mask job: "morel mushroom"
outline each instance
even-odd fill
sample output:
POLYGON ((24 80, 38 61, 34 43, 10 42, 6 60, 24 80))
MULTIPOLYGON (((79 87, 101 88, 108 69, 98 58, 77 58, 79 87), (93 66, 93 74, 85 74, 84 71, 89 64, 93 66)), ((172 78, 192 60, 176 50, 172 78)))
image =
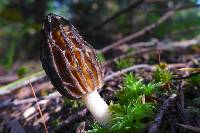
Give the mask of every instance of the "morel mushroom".
POLYGON ((41 56, 42 65, 46 73, 49 77, 52 83, 59 92, 64 96, 77 99, 82 98, 82 101, 85 103, 89 110, 98 122, 103 125, 107 124, 110 118, 110 114, 108 110, 108 106, 104 100, 102 99, 97 90, 103 86, 104 75, 100 64, 97 58, 95 50, 85 41, 84 41, 75 28, 69 21, 60 16, 53 14, 49 14, 45 17, 44 24, 42 30, 41 56))

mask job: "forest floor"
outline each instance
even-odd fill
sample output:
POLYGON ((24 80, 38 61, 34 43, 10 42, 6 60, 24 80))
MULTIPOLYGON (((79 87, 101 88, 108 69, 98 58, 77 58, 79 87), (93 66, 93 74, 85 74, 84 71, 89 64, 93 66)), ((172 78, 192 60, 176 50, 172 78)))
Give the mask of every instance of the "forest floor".
MULTIPOLYGON (((106 60, 100 59, 105 70, 105 83, 104 88, 100 89, 100 93, 107 102, 115 101, 115 92, 123 87, 123 75, 127 73, 134 73, 135 76, 142 78, 144 83, 154 82, 156 77, 152 77, 160 64, 161 67, 164 63, 164 68, 172 74, 172 78, 165 83, 162 84, 163 93, 162 97, 158 95, 153 97, 156 104, 158 105, 154 117, 154 121, 144 132, 160 131, 173 132, 200 132, 200 79, 199 69, 200 65, 200 40, 196 38, 189 40, 185 40, 177 42, 170 42, 153 39, 147 42, 140 42, 129 45, 122 45, 114 48, 104 54, 104 57, 113 57, 106 60)), ((16 62, 11 70, 7 73, 1 66, 0 71, 0 83, 3 87, 0 87, 0 132, 6 133, 7 132, 15 133, 30 132, 45 132, 44 124, 46 125, 48 132, 84 132, 91 128, 91 124, 94 120, 90 113, 80 101, 70 100, 61 96, 54 88, 42 70, 39 61, 30 61, 24 65, 29 72, 24 72, 25 68, 19 71, 18 67, 23 65, 19 62, 16 62), (36 94, 37 100, 34 97, 32 88, 36 94), (43 113, 41 118, 40 110, 43 113), (38 111, 38 104, 40 108, 38 111)))

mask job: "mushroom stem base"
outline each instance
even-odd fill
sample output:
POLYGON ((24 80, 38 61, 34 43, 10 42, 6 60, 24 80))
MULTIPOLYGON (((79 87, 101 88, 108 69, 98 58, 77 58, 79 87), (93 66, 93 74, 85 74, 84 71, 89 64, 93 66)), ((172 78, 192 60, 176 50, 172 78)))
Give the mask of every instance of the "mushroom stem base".
POLYGON ((111 118, 111 113, 109 112, 108 105, 106 103, 101 97, 97 91, 97 90, 94 91, 89 93, 83 96, 82 97, 82 101, 84 102, 88 109, 95 118, 99 124, 100 124, 104 126, 108 123, 111 118))

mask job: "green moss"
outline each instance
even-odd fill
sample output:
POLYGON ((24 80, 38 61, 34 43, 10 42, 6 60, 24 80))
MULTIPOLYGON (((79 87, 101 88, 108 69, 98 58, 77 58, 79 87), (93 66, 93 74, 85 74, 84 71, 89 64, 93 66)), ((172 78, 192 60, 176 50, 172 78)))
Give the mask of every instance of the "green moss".
POLYGON ((186 112, 190 114, 191 115, 198 115, 199 117, 200 113, 200 109, 197 107, 192 106, 188 106, 186 110, 186 112))
POLYGON ((92 126, 92 129, 87 131, 87 133, 109 133, 110 132, 108 128, 104 128, 96 123, 95 121, 92 126))
POLYGON ((116 97, 117 95, 117 100, 113 103, 111 103, 109 107, 110 111, 112 114, 112 119, 110 123, 110 126, 106 128, 102 127, 97 124, 96 124, 92 126, 92 130, 89 130, 90 133, 135 133, 139 132, 148 124, 153 120, 154 114, 154 110, 155 108, 153 103, 149 102, 142 103, 142 99, 144 96, 148 96, 154 93, 157 89, 158 84, 154 84, 150 83, 146 85, 142 83, 142 80, 140 80, 133 76, 133 74, 130 74, 125 76, 124 82, 123 84, 123 88, 117 92, 116 97))
POLYGON ((105 61, 105 58, 103 54, 102 53, 98 53, 97 56, 98 60, 102 63, 106 62, 105 61))
POLYGON ((137 50, 134 48, 128 48, 126 52, 129 53, 137 50))
POLYGON ((125 104, 123 105, 129 104, 130 101, 134 101, 133 102, 138 99, 138 97, 142 96, 143 95, 151 95, 154 91, 155 93, 155 90, 158 85, 156 84, 149 83, 148 85, 143 84, 142 82, 143 81, 138 79, 132 74, 128 74, 130 75, 126 75, 126 77, 125 77, 122 90, 118 91, 117 95, 118 101, 121 104, 125 104))
POLYGON ((187 80, 188 84, 191 86, 199 86, 200 80, 200 74, 196 74, 198 75, 193 76, 188 79, 187 80))
POLYGON ((160 63, 160 64, 156 66, 156 69, 153 73, 153 78, 156 84, 157 83, 163 83, 164 84, 169 83, 172 78, 172 73, 168 70, 167 70, 166 66, 168 65, 164 63, 160 63))
POLYGON ((117 69, 121 69, 129 67, 133 65, 134 63, 134 59, 132 58, 128 58, 130 59, 125 59, 117 61, 116 60, 116 65, 117 69))
POLYGON ((74 100, 66 98, 64 98, 64 105, 66 106, 70 106, 75 109, 82 107, 84 104, 80 101, 82 100, 74 100))
POLYGON ((51 124, 53 127, 54 128, 60 127, 58 126, 61 125, 61 122, 57 119, 55 119, 51 121, 51 124))
POLYGON ((193 103, 196 105, 200 105, 200 97, 195 98, 193 99, 193 103))
POLYGON ((19 77, 23 77, 28 71, 28 68, 23 66, 19 68, 18 67, 17 74, 19 77))
POLYGON ((115 132, 138 132, 142 130, 145 126, 147 124, 151 121, 154 115, 153 111, 154 107, 153 105, 147 103, 143 104, 141 102, 138 102, 134 103, 129 103, 129 105, 125 106, 126 105, 115 104, 110 106, 110 110, 112 113, 112 118, 113 116, 111 130, 115 132))

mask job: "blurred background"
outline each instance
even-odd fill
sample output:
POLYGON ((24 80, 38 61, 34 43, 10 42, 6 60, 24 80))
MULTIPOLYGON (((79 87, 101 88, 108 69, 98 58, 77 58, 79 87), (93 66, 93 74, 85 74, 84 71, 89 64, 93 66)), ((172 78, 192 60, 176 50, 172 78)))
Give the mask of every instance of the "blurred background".
POLYGON ((198 35, 200 32, 200 10, 199 5, 200 1, 196 0, 147 0, 137 7, 130 7, 126 12, 122 13, 107 23, 102 25, 103 22, 110 17, 123 10, 128 8, 133 3, 138 1, 134 0, 114 0, 116 1, 108 0, 100 0, 102 1, 94 0, 1 0, 0 3, 0 63, 1 69, 9 70, 15 62, 23 62, 29 60, 38 60, 39 58, 40 31, 44 16, 51 12, 62 16, 70 20, 77 28, 82 36, 92 45, 96 48, 99 49, 125 36, 135 32, 152 23, 156 22, 161 16, 174 7, 175 3, 181 2, 182 4, 181 8, 176 12, 174 16, 167 20, 152 32, 134 41, 145 41, 151 38, 178 40, 191 38, 198 35))
MULTIPOLYGON (((12 101, 28 99, 33 97, 28 81, 30 80, 34 87, 39 100, 42 101, 43 96, 49 96, 55 92, 55 90, 45 75, 39 58, 40 54, 40 41, 42 37, 40 33, 44 16, 49 13, 53 13, 62 16, 70 21, 77 29, 86 41, 98 50, 100 60, 105 68, 105 74, 107 77, 115 72, 128 67, 146 64, 154 67, 160 64, 160 70, 165 70, 168 63, 175 78, 178 74, 181 77, 187 75, 191 72, 199 72, 200 60, 200 0, 0 0, 0 113, 0 132, 6 132, 2 129, 11 129, 5 126, 13 127, 13 131, 17 130, 16 125, 20 125, 19 120, 25 128, 31 132, 37 132, 44 129, 41 123, 40 115, 36 110, 26 117, 24 115, 27 110, 35 108, 34 100, 27 104, 22 103, 15 106, 12 101), (177 68, 185 68, 189 67, 193 69, 179 71, 177 68), (12 119, 17 119, 17 121, 11 123, 12 119), (116 48, 114 44, 119 44, 116 48), (108 46, 114 46, 109 48, 108 46)), ((64 99, 58 96, 41 106, 49 130, 54 128, 58 131, 64 131, 63 128, 75 133, 78 123, 82 121, 83 117, 86 122, 86 130, 91 123, 92 117, 87 118, 86 111, 83 116, 78 116, 76 121, 68 122, 64 121, 75 111, 84 105, 76 101, 64 99)), ((196 120, 199 126, 200 120, 199 114, 200 100, 199 90, 200 74, 184 83, 189 85, 185 92, 186 96, 186 104, 182 107, 195 104, 195 110, 197 106, 199 113, 193 117, 187 116, 191 118, 192 122, 196 120), (198 97, 198 107, 192 99, 198 97)), ((105 84, 105 88, 102 92, 108 101, 113 98, 116 89, 121 88, 122 76, 118 76, 105 84)), ((134 75, 144 78, 146 83, 154 79, 150 70, 141 69, 136 71, 134 75)), ((177 88, 182 88, 184 85, 177 79, 177 88)), ((171 73, 168 74, 170 78, 166 78, 167 80, 166 89, 169 84, 168 79, 171 80, 171 73)), ((158 81, 162 75, 158 74, 158 81)))

